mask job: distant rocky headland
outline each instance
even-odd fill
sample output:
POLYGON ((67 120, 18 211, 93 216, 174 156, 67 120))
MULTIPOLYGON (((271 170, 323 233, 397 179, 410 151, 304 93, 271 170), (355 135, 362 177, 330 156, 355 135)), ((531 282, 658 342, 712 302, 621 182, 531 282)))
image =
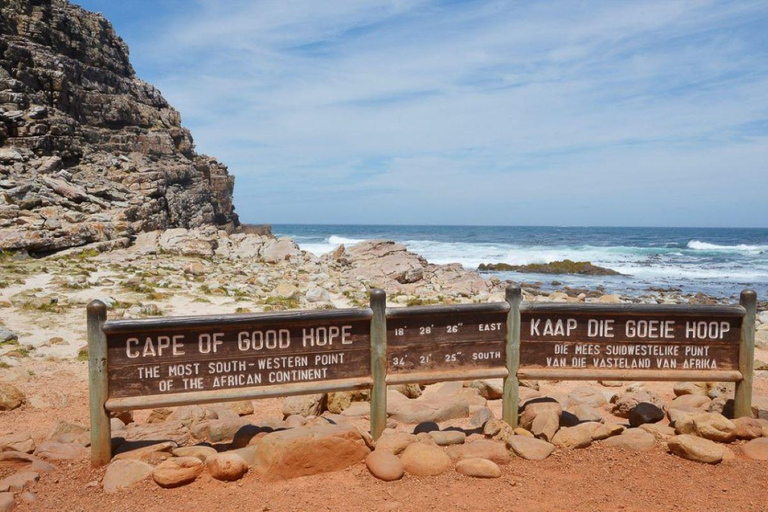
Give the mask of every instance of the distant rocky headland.
POLYGON ((172 228, 193 228, 212 224, 227 228, 238 225, 232 199, 234 180, 225 166, 212 158, 195 152, 191 133, 181 126, 180 116, 153 86, 137 78, 129 60, 128 48, 103 16, 87 11, 64 0, 13 0, 2 2, 0 21, 0 249, 43 254, 95 242, 125 241, 140 232, 172 228))

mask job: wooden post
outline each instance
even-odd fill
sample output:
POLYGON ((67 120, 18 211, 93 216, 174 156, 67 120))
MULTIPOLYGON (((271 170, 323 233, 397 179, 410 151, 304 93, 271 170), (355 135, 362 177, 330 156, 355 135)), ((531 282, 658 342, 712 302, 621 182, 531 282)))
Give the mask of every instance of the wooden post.
POLYGON ((742 375, 742 380, 736 382, 734 402, 734 417, 752 417, 752 391, 754 364, 754 354, 756 319, 756 307, 757 295, 754 290, 743 290, 739 299, 741 306, 745 308, 746 312, 742 322, 739 352, 739 370, 742 375))
POLYGON ((371 428, 371 435, 374 440, 378 439, 386 426, 387 412, 386 360, 387 342, 386 311, 386 293, 380 289, 372 289, 370 295, 370 305, 373 315, 371 322, 370 340, 371 344, 371 369, 373 381, 371 396, 371 410, 370 414, 371 428))
POLYGON ((507 318, 506 353, 506 361, 508 374, 504 381, 502 418, 512 427, 516 428, 518 423, 519 382, 517 375, 519 367, 520 353, 520 326, 521 322, 520 307, 522 300, 522 289, 517 286, 508 286, 506 290, 506 299, 510 307, 507 318))
POLYGON ((93 466, 103 466, 111 461, 111 433, 110 418, 105 406, 108 396, 107 351, 107 343, 106 336, 102 329, 106 319, 107 307, 102 301, 94 300, 87 305, 87 328, 89 363, 90 420, 91 434, 91 462, 93 466))

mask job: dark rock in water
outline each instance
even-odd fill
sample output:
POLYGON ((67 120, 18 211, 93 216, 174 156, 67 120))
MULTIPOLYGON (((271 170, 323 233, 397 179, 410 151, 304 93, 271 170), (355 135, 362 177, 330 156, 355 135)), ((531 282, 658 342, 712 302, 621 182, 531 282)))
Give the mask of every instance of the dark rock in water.
POLYGON ((544 264, 510 265, 505 263, 489 264, 481 264, 478 268, 479 271, 512 271, 526 273, 557 274, 601 275, 621 275, 620 273, 610 269, 594 265, 590 262, 576 262, 569 260, 563 260, 544 264))
POLYGON ((652 423, 656 423, 664 419, 665 414, 663 410, 655 405, 647 402, 640 402, 629 414, 628 419, 631 427, 638 427, 643 424, 652 423))
POLYGON ((224 165, 209 157, 195 153, 191 133, 181 126, 181 117, 153 86, 138 79, 129 61, 127 46, 104 17, 61 0, 3 0, 0 9, 0 199, 0 249, 44 254, 90 243, 127 238, 139 232, 177 227, 191 228, 206 225, 237 226, 232 197, 234 181, 224 165))

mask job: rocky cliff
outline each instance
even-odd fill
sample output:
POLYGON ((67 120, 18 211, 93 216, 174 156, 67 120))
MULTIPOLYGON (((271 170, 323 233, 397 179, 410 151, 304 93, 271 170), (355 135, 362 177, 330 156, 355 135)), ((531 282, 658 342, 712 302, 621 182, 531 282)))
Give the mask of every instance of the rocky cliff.
POLYGON ((234 178, 227 173, 227 168, 212 158, 195 153, 191 133, 181 126, 180 114, 170 106, 157 89, 137 78, 129 61, 128 49, 105 18, 62 0, 2 0, 0 15, 0 249, 45 253, 93 242, 124 239, 142 231, 179 227, 189 228, 211 224, 229 226, 238 224, 232 201, 234 178))

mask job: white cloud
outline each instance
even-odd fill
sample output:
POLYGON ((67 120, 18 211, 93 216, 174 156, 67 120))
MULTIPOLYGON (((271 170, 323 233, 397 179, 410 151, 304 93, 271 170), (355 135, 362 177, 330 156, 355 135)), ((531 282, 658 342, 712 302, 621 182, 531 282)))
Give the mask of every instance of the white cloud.
MULTIPOLYGON (((236 203, 247 221, 341 222, 362 205, 377 205, 379 211, 365 213, 365 222, 518 223, 528 223, 697 224, 756 224, 735 208, 713 216, 714 206, 731 200, 711 191, 736 191, 735 176, 765 190, 768 183, 765 149, 768 113, 768 41, 762 30, 768 20, 766 2, 510 2, 302 1, 218 2, 200 1, 158 33, 149 33, 131 48, 134 60, 157 76, 147 76, 182 113, 200 148, 224 161, 238 177, 237 197, 250 199, 236 203), (515 215, 507 190, 526 208, 523 216, 515 215), (596 204, 616 210, 605 222, 596 204), (687 189, 686 195, 672 190, 671 185, 687 189), (324 197, 331 202, 316 212, 324 197)), ((753 206, 768 219, 768 201, 753 206)))

